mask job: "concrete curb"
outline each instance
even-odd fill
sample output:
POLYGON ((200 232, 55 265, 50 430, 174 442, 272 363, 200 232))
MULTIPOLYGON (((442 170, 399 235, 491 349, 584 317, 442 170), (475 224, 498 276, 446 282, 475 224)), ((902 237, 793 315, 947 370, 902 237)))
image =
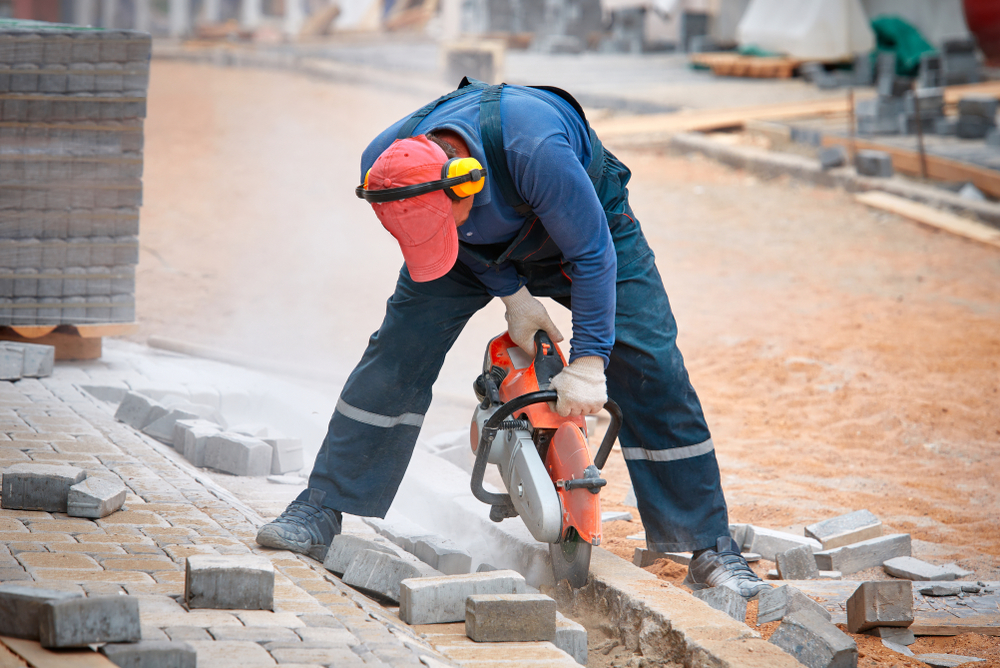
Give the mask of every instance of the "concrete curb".
POLYGON ((1000 228, 1000 205, 988 202, 979 202, 962 198, 953 193, 895 176, 890 178, 872 178, 858 175, 853 167, 842 167, 824 171, 817 160, 793 154, 777 153, 757 147, 727 145, 697 133, 679 133, 670 138, 667 145, 670 149, 682 153, 698 153, 732 167, 746 170, 765 178, 773 178, 784 175, 820 186, 842 188, 850 192, 880 190, 958 214, 971 214, 981 222, 1000 228))

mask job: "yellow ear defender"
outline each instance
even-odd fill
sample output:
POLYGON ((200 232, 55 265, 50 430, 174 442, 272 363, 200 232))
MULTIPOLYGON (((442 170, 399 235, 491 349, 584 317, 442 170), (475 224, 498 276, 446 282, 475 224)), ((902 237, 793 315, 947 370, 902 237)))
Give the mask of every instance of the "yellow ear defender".
POLYGON ((356 196, 371 203, 383 203, 418 196, 442 189, 451 200, 459 201, 480 192, 485 184, 486 170, 474 157, 450 158, 442 167, 440 180, 388 189, 376 190, 368 190, 370 170, 366 173, 364 183, 356 188, 356 196))

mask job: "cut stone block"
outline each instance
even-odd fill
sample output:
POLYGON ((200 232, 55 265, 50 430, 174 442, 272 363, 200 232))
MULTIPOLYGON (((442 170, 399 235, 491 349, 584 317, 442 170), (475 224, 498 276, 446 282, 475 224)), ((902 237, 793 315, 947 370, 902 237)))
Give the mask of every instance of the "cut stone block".
POLYGON ((186 559, 185 601, 190 609, 199 608, 249 610, 273 610, 274 592, 274 569, 270 559, 253 555, 193 555, 186 559))
POLYGON ((415 548, 416 542, 433 535, 412 521, 396 517, 391 522, 372 518, 366 518, 366 523, 399 547, 412 554, 415 548))
POLYGON ((15 381, 20 379, 24 364, 24 359, 23 350, 0 347, 0 381, 15 381))
POLYGON ((397 552, 387 539, 380 536, 341 533, 334 537, 326 553, 323 564, 325 568, 339 576, 344 574, 354 557, 366 550, 372 550, 386 553, 394 556, 398 556, 397 552))
POLYGON ((963 587, 959 584, 953 585, 935 585, 928 587, 924 587, 919 590, 922 595, 927 596, 941 597, 948 596, 957 596, 963 592, 963 587))
POLYGON ((127 490, 122 482, 104 478, 90 477, 70 487, 67 499, 67 512, 70 516, 97 519, 105 517, 121 508, 125 501, 127 490))
POLYGON ((749 549, 749 545, 747 541, 748 531, 751 525, 745 524, 730 524, 729 527, 730 535, 739 546, 741 550, 749 549))
POLYGON ((818 154, 822 170, 827 170, 846 165, 847 160, 847 153, 843 146, 837 145, 821 148, 818 154))
POLYGON ((822 570, 838 570, 846 574, 852 573, 869 568, 881 566, 887 560, 901 556, 911 556, 911 539, 909 534, 893 534, 848 545, 830 550, 820 551, 814 554, 818 567, 822 570))
POLYGON ((440 577, 407 579, 400 582, 399 616, 406 623, 411 625, 462 622, 466 615, 465 601, 469 596, 491 594, 522 594, 526 592, 525 578, 513 570, 496 570, 484 573, 449 575, 440 577))
POLYGON ((701 590, 694 591, 693 595, 715 609, 723 612, 740 622, 745 622, 747 609, 747 600, 738 593, 727 587, 717 586, 701 590))
POLYGON ((804 545, 810 547, 815 552, 821 549, 821 544, 814 539, 784 532, 759 527, 749 524, 746 536, 746 549, 759 554, 765 559, 774 561, 777 554, 784 552, 795 547, 804 545))
POLYGON ((138 642, 141 637, 140 612, 138 599, 131 596, 112 595, 92 597, 65 599, 45 603, 41 609, 39 630, 40 644, 46 648, 63 648, 84 647, 92 643, 123 642, 138 642))
POLYGON ((885 178, 890 177, 894 174, 892 159, 891 155, 883 151, 867 150, 860 150, 856 152, 855 161, 855 167, 859 175, 885 178))
POLYGON ((806 546, 799 546, 778 554, 775 559, 780 579, 788 580, 799 580, 818 579, 819 571, 811 548, 806 546))
POLYGON ((273 448, 270 474, 277 475, 301 470, 305 466, 303 448, 301 439, 285 438, 262 438, 263 441, 273 448))
POLYGON ((178 409, 170 409, 166 414, 151 422, 141 429, 143 432, 159 441, 169 445, 173 445, 175 424, 180 420, 194 420, 200 416, 190 412, 178 409))
POLYGON ((933 668, 954 668, 968 664, 974 664, 986 661, 985 659, 954 654, 936 653, 927 653, 923 654, 917 654, 914 658, 925 663, 933 668))
POLYGON ((955 563, 949 563, 942 566, 942 568, 948 569, 950 573, 951 572, 955 573, 956 578, 962 578, 967 576, 974 575, 973 571, 966 570, 960 567, 955 563))
POLYGON ((115 414, 116 419, 137 429, 141 429, 149 424, 154 413, 154 408, 160 408, 155 413, 154 419, 167 412, 164 408, 151 399, 141 394, 133 392, 128 392, 120 404, 115 414))
POLYGON ((55 346, 17 342, 0 342, 0 347, 10 350, 20 350, 23 358, 21 377, 30 378, 38 378, 50 376, 54 368, 55 352, 55 346))
POLYGON ((3 473, 2 486, 2 507, 7 509, 28 510, 36 510, 52 512, 66 512, 69 489, 86 478, 86 472, 82 469, 72 466, 31 463, 19 463, 6 468, 3 473))
POLYGON ((444 575, 419 560, 407 560, 399 556, 373 550, 364 550, 353 558, 342 576, 342 581, 346 584, 368 593, 373 593, 398 603, 400 599, 400 588, 402 580, 425 577, 436 577, 444 575))
POLYGON ((557 647, 571 656, 581 665, 586 666, 588 661, 588 637, 586 627, 568 618, 557 612, 556 619, 556 629, 555 638, 553 642, 557 647))
POLYGON ((977 116, 959 116, 956 125, 956 133, 957 137, 965 139, 984 139, 992 128, 996 127, 995 120, 977 116))
POLYGON ((908 656, 913 657, 914 653, 906 646, 894 642, 886 639, 882 639, 882 645, 895 652, 908 656))
POLYGON ((758 599, 758 624, 781 620, 789 614, 802 610, 809 610, 828 620, 832 620, 832 614, 821 605, 796 588, 789 585, 783 585, 762 591, 758 599))
POLYGON ((1000 103, 996 97, 989 95, 974 95, 961 98, 958 103, 958 113, 962 116, 977 116, 992 120, 997 115, 998 107, 1000 103))
POLYGON ((205 443, 204 456, 204 466, 235 475, 244 476, 267 476, 271 471, 272 450, 271 446, 255 438, 229 432, 222 432, 207 439, 205 443))
POLYGON ((413 554, 419 559, 439 571, 447 575, 465 574, 470 572, 472 560, 471 555, 450 541, 436 537, 427 537, 415 542, 413 554))
POLYGON ((178 641, 145 640, 134 643, 110 643, 101 647, 100 651, 113 663, 120 668, 197 668, 197 652, 189 643, 178 641))
POLYGON ((221 428, 214 423, 204 420, 178 420, 174 428, 174 448, 183 454, 185 458, 195 466, 204 466, 205 458, 205 446, 208 438, 217 435, 221 432, 221 428))
POLYGON ((39 625, 42 606, 47 602, 67 599, 82 598, 83 594, 79 592, 58 591, 7 583, 0 585, 0 635, 35 640, 39 640, 39 625))
POLYGON ((882 524, 874 514, 867 510, 859 510, 839 516, 827 519, 807 526, 804 531, 805 535, 821 542, 823 551, 862 541, 882 536, 882 524))
POLYGON ((809 668, 856 668, 858 655, 856 643, 828 620, 808 610, 801 610, 786 616, 769 641, 785 651, 809 668))
POLYGON ((477 642, 529 642, 554 640, 556 631, 556 602, 551 598, 541 594, 501 594, 469 596, 466 602, 466 636, 477 642))
POLYGON ((893 581, 863 582, 846 602, 848 631, 855 633, 876 627, 909 627, 913 622, 912 582, 893 580, 893 581))
POLYGON ((911 557, 904 556, 887 560, 882 564, 885 572, 895 577, 911 580, 922 581, 948 581, 956 579, 956 574, 948 569, 911 557))
POLYGON ((865 633, 905 646, 913 644, 916 640, 913 631, 905 627, 892 627, 886 626, 884 627, 876 627, 869 630, 865 633))

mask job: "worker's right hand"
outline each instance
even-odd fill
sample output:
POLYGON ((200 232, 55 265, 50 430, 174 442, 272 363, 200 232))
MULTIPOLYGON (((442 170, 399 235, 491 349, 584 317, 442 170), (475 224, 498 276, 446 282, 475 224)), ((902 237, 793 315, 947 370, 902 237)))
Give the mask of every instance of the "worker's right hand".
POLYGON ((607 400, 604 358, 597 356, 584 356, 575 359, 551 379, 551 387, 557 391, 556 412, 563 417, 594 414, 602 409, 607 400))
POLYGON ((501 298, 506 307, 506 318, 508 325, 508 333, 515 344, 533 357, 535 353, 534 336, 539 329, 545 331, 554 343, 560 342, 564 338, 550 318, 541 302, 532 296, 526 287, 522 287, 514 294, 501 298))

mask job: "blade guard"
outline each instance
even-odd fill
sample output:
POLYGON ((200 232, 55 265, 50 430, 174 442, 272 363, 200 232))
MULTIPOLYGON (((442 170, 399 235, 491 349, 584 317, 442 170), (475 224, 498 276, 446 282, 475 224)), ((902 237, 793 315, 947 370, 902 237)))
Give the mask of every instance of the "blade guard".
POLYGON ((557 429, 551 441, 546 457, 546 468, 557 489, 563 511, 562 526, 560 539, 564 539, 570 527, 574 527, 583 541, 598 546, 602 539, 600 495, 587 488, 579 487, 567 489, 565 483, 569 481, 579 481, 588 478, 588 468, 595 472, 584 435, 576 425, 567 421, 557 429))

